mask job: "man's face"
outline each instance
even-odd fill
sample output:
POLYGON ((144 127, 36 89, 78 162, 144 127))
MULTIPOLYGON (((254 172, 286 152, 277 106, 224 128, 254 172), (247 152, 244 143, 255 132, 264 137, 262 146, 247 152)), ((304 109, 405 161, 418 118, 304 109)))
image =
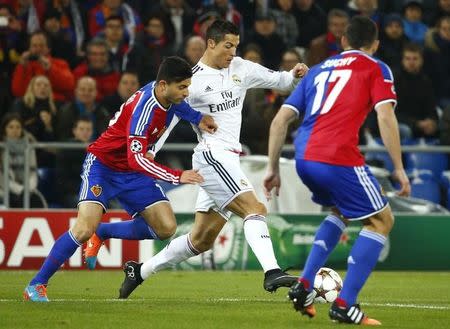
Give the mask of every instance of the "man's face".
POLYGON ((123 100, 125 100, 132 96, 139 88, 139 83, 138 79, 136 75, 132 74, 124 73, 126 74, 123 74, 119 82, 118 89, 118 93, 123 100))
POLYGON ((272 35, 275 31, 276 27, 276 22, 272 19, 263 19, 259 20, 256 20, 254 24, 255 31, 258 33, 263 36, 268 36, 272 35))
POLYGON ((423 59, 420 53, 416 52, 409 51, 405 51, 403 54, 402 60, 402 64, 405 70, 410 73, 417 73, 421 70, 423 63, 423 59))
POLYGON ((169 102, 175 104, 177 104, 183 101, 189 94, 188 88, 191 83, 191 79, 189 78, 179 82, 174 82, 170 83, 170 84, 164 81, 165 86, 164 95, 165 99, 169 102))
POLYGON ((422 11, 420 7, 414 6, 410 6, 406 8, 405 13, 404 15, 407 20, 413 22, 417 22, 421 20, 422 18, 422 11))
POLYGON ((80 120, 77 124, 73 129, 72 131, 74 136, 76 140, 86 143, 89 142, 92 136, 93 132, 93 127, 92 122, 84 121, 80 120))
POLYGON ((280 67, 281 70, 285 71, 289 71, 294 68, 295 65, 300 62, 299 58, 294 54, 290 52, 287 52, 283 55, 280 67))
POLYGON ((47 42, 45 37, 41 34, 33 35, 30 41, 30 45, 29 49, 31 54, 40 56, 44 56, 48 55, 50 50, 49 50, 47 42))
POLYGON ((122 3, 122 0, 104 0, 103 3, 105 6, 111 9, 115 9, 114 10, 120 7, 122 3))
POLYGON ((75 96, 77 100, 84 104, 90 104, 94 103, 97 94, 97 90, 95 81, 91 78, 83 78, 78 81, 75 91, 75 96))
POLYGON ((439 26, 438 31, 440 37, 445 40, 450 41, 450 19, 446 19, 442 20, 439 26))
POLYGON ((206 48, 206 46, 204 40, 198 37, 193 37, 193 39, 189 40, 186 45, 185 54, 186 58, 188 59, 190 63, 195 64, 199 61, 203 54, 206 48))
POLYGON ((158 39, 162 37, 164 33, 165 32, 163 23, 160 19, 156 18, 153 18, 149 20, 147 25, 145 29, 147 34, 158 39))
POLYGON ((328 24, 328 30, 334 35, 336 39, 340 40, 340 39, 344 33, 346 28, 348 24, 349 23, 347 18, 335 16, 330 18, 330 20, 328 24))
POLYGON ((105 30, 105 35, 107 40, 109 40, 113 42, 119 42, 122 40, 124 32, 123 31, 123 25, 121 21, 119 20, 110 20, 106 22, 105 30))
POLYGON ((450 12, 450 0, 439 0, 439 7, 443 9, 444 11, 449 12, 450 12))
POLYGON ((106 48, 101 46, 92 46, 88 48, 87 56, 89 65, 92 69, 100 70, 105 68, 108 62, 108 53, 106 48))
POLYGON ((228 68, 231 62, 236 54, 237 47, 239 44, 239 36, 231 34, 226 34, 223 39, 223 40, 216 44, 212 39, 208 40, 208 51, 212 51, 216 66, 221 69, 224 68, 228 68))
POLYGON ((396 21, 394 21, 390 23, 385 27, 385 32, 387 36, 391 39, 398 39, 402 37, 403 33, 403 28, 402 24, 396 21))

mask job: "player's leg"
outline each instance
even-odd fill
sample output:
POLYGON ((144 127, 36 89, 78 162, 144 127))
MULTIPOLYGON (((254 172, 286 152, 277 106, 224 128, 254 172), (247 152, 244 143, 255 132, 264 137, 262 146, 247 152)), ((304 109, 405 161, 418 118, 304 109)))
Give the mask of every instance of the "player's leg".
POLYGON ((178 237, 172 240, 165 248, 148 260, 141 264, 131 261, 125 263, 124 267, 125 275, 125 279, 120 289, 119 296, 120 299, 126 299, 136 288, 140 284, 150 276, 164 269, 175 266, 179 263, 189 258, 197 255, 211 248, 218 234, 226 222, 224 218, 216 212, 211 210, 207 212, 196 212, 194 225, 190 233, 178 237))
POLYGON ((379 321, 368 318, 359 308, 357 301, 357 296, 373 270, 386 241, 387 237, 393 226, 394 218, 386 199, 381 193, 381 189, 378 183, 366 166, 353 168, 356 178, 353 183, 348 182, 346 186, 348 191, 353 191, 352 204, 349 206, 339 200, 340 206, 340 210, 345 216, 351 220, 361 220, 364 225, 350 252, 348 259, 348 268, 341 292, 331 308, 329 314, 331 319, 341 322, 359 324, 376 325, 380 324, 379 321))
POLYGON ((296 281, 296 277, 287 274, 280 269, 275 256, 269 230, 266 222, 267 210, 264 204, 258 200, 253 190, 249 191, 245 191, 234 196, 230 202, 226 205, 226 209, 234 213, 244 219, 244 234, 247 241, 262 267, 265 274, 264 283, 264 289, 270 292, 276 291, 281 286, 290 287, 296 281))
POLYGON ((127 212, 133 216, 133 219, 114 223, 100 223, 96 231, 89 240, 84 253, 86 264, 89 269, 95 269, 98 253, 105 240, 112 238, 132 240, 157 239, 163 240, 173 235, 176 229, 176 220, 168 200, 163 191, 153 178, 144 175, 140 175, 134 173, 126 177, 117 178, 113 183, 121 190, 117 197, 127 212))
POLYGON ((62 265, 65 261, 71 257, 74 253, 83 243, 87 241, 94 232, 97 225, 101 219, 104 209, 102 206, 96 203, 86 202, 79 205, 77 220, 72 228, 58 238, 39 271, 31 281, 24 291, 24 296, 25 300, 38 301, 48 301, 46 294, 46 286, 49 280, 53 275, 62 265))

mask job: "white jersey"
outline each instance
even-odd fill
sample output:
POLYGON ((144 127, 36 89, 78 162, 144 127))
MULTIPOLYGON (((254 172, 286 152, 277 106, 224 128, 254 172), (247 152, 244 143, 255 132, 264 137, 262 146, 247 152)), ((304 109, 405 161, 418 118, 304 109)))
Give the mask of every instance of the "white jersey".
MULTIPOLYGON (((195 127, 194 128, 198 136, 199 143, 194 151, 216 148, 241 152, 240 135, 243 103, 247 90, 251 88, 271 88, 284 91, 292 91, 300 80, 294 78, 292 72, 277 72, 266 68, 258 64, 235 56, 228 68, 220 69, 211 68, 200 61, 193 69, 192 83, 189 88, 189 96, 186 100, 194 109, 213 117, 218 126, 218 130, 213 134, 201 132, 195 127)), ((159 141, 155 146, 155 153, 159 150, 170 132, 179 120, 175 118, 159 141)))

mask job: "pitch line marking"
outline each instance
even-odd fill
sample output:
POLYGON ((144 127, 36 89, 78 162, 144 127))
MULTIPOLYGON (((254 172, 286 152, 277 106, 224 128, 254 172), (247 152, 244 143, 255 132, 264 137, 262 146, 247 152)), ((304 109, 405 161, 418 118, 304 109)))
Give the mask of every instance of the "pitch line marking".
MULTIPOLYGON (((79 302, 108 303, 110 302, 115 303, 140 303, 147 300, 150 301, 159 301, 154 299, 117 299, 113 298, 99 299, 91 299, 84 298, 80 299, 51 299, 50 302, 58 302, 65 303, 74 302, 72 303, 79 302)), ((366 303, 360 303, 363 305, 375 307, 402 308, 422 309, 439 310, 450 310, 450 306, 423 305, 419 304, 386 303, 372 303, 368 302, 366 303)), ((261 298, 208 298, 204 301, 214 303, 224 303, 247 302, 259 302, 282 303, 287 303, 283 300, 273 300, 261 298)), ((0 299, 0 303, 17 302, 25 302, 21 299, 0 299)), ((162 300, 166 301, 166 299, 160 299, 162 300)))

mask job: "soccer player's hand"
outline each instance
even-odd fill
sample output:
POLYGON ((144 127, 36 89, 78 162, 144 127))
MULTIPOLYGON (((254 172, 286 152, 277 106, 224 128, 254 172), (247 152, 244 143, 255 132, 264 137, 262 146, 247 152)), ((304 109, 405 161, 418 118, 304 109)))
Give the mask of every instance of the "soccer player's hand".
POLYGON ((294 78, 301 78, 306 75, 306 74, 309 70, 308 66, 306 64, 302 63, 297 63, 292 70, 292 75, 293 73, 294 78))
POLYGON ((281 180, 280 176, 278 172, 268 171, 263 181, 263 187, 264 191, 267 201, 269 201, 273 198, 271 193, 274 187, 275 189, 275 195, 279 197, 279 192, 281 184, 281 180))
POLYGON ((400 183, 400 189, 397 193, 397 195, 406 197, 410 195, 411 189, 409 179, 404 170, 405 169, 395 169, 393 173, 393 178, 396 180, 400 183))
POLYGON ((198 170, 185 170, 187 171, 183 171, 180 178, 180 183, 187 184, 193 184, 202 183, 204 180, 202 176, 198 173, 198 170))
POLYGON ((200 129, 212 134, 215 133, 218 127, 214 120, 212 116, 208 115, 204 115, 198 126, 200 129))

